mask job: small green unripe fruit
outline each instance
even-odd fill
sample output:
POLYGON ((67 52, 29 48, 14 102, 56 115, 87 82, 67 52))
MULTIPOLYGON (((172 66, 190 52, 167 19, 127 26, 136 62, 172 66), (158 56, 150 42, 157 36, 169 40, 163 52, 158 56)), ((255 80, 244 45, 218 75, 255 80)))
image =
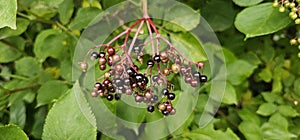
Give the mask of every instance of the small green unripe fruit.
POLYGON ((300 18, 298 18, 295 20, 295 24, 300 24, 300 18))
POLYGON ((273 3, 273 7, 278 7, 279 5, 280 4, 276 1, 273 3))
POLYGON ((293 19, 293 20, 299 17, 298 16, 295 12, 295 14, 290 17, 293 19))
POLYGON ((300 59, 300 53, 299 51, 298 56, 300 59))
POLYGON ((299 39, 298 37, 297 42, 300 43, 300 38, 299 39))
POLYGON ((289 7, 292 8, 296 7, 295 6, 295 3, 293 2, 294 3, 290 3, 289 7))
POLYGON ((300 45, 298 45, 298 49, 300 50, 300 45))
POLYGON ((291 39, 290 42, 291 45, 293 45, 297 44, 297 40, 295 39, 291 39))
POLYGON ((282 7, 279 8, 279 12, 284 12, 285 11, 285 7, 280 6, 282 7))

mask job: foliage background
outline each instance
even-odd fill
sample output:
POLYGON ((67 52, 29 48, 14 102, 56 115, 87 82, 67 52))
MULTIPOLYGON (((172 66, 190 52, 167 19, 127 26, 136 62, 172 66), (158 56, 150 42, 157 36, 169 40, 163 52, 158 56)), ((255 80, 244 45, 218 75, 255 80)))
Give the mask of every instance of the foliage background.
MULTIPOLYGON (((227 84, 224 98, 220 107, 212 122, 204 128, 198 128, 196 120, 203 110, 208 94, 200 93, 196 109, 184 125, 165 139, 237 139, 295 139, 300 139, 300 119, 299 115, 300 109, 299 103, 300 97, 300 63, 297 53, 299 52, 298 48, 289 44, 289 40, 297 35, 299 28, 288 16, 288 12, 279 13, 277 8, 272 7, 272 0, 178 0, 196 10, 207 20, 216 33, 222 45, 226 60, 227 68, 227 84)), ((88 123, 84 116, 74 104, 75 100, 71 88, 78 88, 72 78, 72 59, 77 40, 90 21, 100 12, 122 1, 121 0, 0 0, 0 7, 0 107, 0 139, 97 139, 110 139, 97 131, 93 124, 88 123)), ((175 28, 166 27, 169 32, 177 35, 184 41, 185 37, 175 28)), ((92 120, 92 114, 85 114, 92 120)), ((136 4, 140 1, 132 1, 136 4)))

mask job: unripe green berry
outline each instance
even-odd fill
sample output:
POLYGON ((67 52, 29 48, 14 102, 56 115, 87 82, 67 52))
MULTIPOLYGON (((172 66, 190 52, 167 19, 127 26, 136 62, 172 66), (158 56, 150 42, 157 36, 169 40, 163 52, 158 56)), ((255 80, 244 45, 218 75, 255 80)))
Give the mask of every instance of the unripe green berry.
POLYGON ((295 3, 293 2, 291 3, 290 3, 289 7, 292 8, 296 7, 295 6, 295 3))
POLYGON ((290 5, 290 2, 286 1, 285 0, 284 5, 287 9, 290 5))
POLYGON ((290 42, 291 45, 293 45, 297 44, 297 40, 295 39, 291 39, 290 42))
POLYGON ((300 24, 300 18, 298 18, 295 20, 295 24, 300 24))
POLYGON ((298 49, 300 50, 300 45, 298 45, 298 49))
POLYGON ((298 16, 298 15, 296 13, 290 17, 294 20, 299 17, 298 16))
POLYGON ((285 11, 285 7, 281 6, 279 9, 279 12, 284 12, 285 11))
POLYGON ((278 7, 279 5, 280 4, 276 1, 273 3, 273 7, 278 7))
POLYGON ((298 9, 294 7, 295 8, 291 8, 292 13, 293 12, 297 12, 298 10, 298 9))
POLYGON ((300 53, 299 51, 298 56, 300 59, 300 53))
POLYGON ((300 38, 297 38, 297 42, 300 43, 300 38))
POLYGON ((290 12, 289 15, 291 17, 296 13, 294 12, 290 12))

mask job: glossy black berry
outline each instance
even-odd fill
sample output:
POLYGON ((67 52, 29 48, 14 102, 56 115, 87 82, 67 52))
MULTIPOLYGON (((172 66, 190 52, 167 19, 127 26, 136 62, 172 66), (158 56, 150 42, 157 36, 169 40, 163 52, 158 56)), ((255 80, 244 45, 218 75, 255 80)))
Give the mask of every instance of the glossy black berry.
POLYGON ((153 58, 154 61, 158 63, 161 61, 160 56, 161 55, 155 55, 153 58))
POLYGON ((143 82, 146 84, 150 81, 148 79, 145 75, 143 78, 143 82))
POLYGON ((116 90, 117 89, 113 86, 112 86, 108 88, 109 92, 114 93, 116 90))
POLYGON ((201 75, 200 78, 200 82, 204 83, 207 82, 207 76, 203 75, 201 75))
POLYGON ((100 83, 95 83, 94 86, 95 89, 99 89, 98 90, 102 88, 102 84, 100 83))
POLYGON ((154 65, 154 61, 152 60, 148 60, 147 63, 148 67, 153 67, 154 65))
POLYGON ((140 74, 136 74, 138 75, 135 75, 134 80, 137 82, 142 82, 144 78, 144 75, 140 74))
POLYGON ((162 95, 165 96, 169 94, 169 93, 168 89, 163 89, 162 91, 162 95))
POLYGON ((105 52, 101 51, 99 54, 100 59, 101 58, 104 58, 105 56, 105 52))
POLYGON ((169 100, 174 100, 175 98, 175 94, 173 93, 169 93, 167 96, 169 100))
POLYGON ((135 74, 136 73, 134 69, 133 68, 129 68, 127 69, 126 70, 127 74, 131 77, 133 77, 135 74))
POLYGON ((114 98, 112 94, 108 94, 106 98, 108 101, 112 101, 113 99, 114 98))
POLYGON ((149 105, 147 109, 148 111, 149 112, 153 112, 155 109, 155 107, 151 105, 150 106, 149 105))
POLYGON ((115 100, 120 100, 121 98, 121 94, 120 93, 116 93, 115 96, 115 100))
POLYGON ((94 60, 98 58, 99 58, 99 54, 96 52, 92 52, 91 55, 91 59, 94 60))
POLYGON ((169 113, 167 110, 163 110, 162 113, 165 117, 166 116, 170 114, 169 113))

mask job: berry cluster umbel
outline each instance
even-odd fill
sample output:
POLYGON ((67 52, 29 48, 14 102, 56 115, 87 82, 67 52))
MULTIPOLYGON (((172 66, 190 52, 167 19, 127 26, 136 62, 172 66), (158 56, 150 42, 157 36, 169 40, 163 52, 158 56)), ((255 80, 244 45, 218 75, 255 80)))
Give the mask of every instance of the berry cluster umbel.
POLYGON ((289 14, 290 18, 294 20, 295 22, 295 24, 300 24, 300 13, 299 9, 300 11, 300 6, 299 4, 300 0, 274 0, 273 7, 279 7, 279 12, 285 12, 286 9, 290 9, 290 13, 289 14))
MULTIPOLYGON (((300 24, 300 0, 274 0, 273 7, 279 7, 279 12, 283 12, 287 9, 288 10, 290 10, 289 15, 290 18, 294 20, 295 24, 300 24)), ((298 49, 300 50, 300 37, 298 37, 291 39, 290 42, 291 45, 298 45, 298 49)), ((298 52, 298 56, 300 59, 300 52, 298 52)))
POLYGON ((192 62, 179 52, 173 44, 167 39, 161 36, 152 20, 150 19, 144 5, 144 17, 134 22, 128 29, 116 36, 106 44, 102 44, 95 46, 89 50, 85 57, 83 62, 80 62, 80 67, 84 73, 88 68, 87 59, 89 55, 92 60, 98 60, 99 68, 100 71, 104 71, 104 75, 98 78, 96 83, 94 85, 94 89, 91 93, 91 96, 95 97, 100 96, 107 99, 109 101, 116 100, 120 100, 122 95, 132 95, 137 103, 144 103, 148 105, 147 109, 149 113, 158 109, 164 116, 176 114, 176 110, 172 104, 172 102, 177 96, 173 90, 173 86, 174 84, 166 78, 170 75, 180 74, 184 77, 184 82, 195 88, 206 82, 208 78, 203 73, 204 62, 192 62), (150 37, 150 41, 140 40, 137 39, 141 33, 141 29, 146 24, 150 37), (149 43, 152 48, 152 54, 149 59, 145 54, 145 48, 149 43), (139 70, 140 68, 134 63, 146 63, 147 67, 145 70, 139 70), (160 40, 166 43, 168 47, 163 50, 160 47, 160 40), (112 44, 117 41, 121 41, 124 44, 120 46, 113 46, 112 44), (134 62, 132 58, 133 55, 137 56, 137 61, 134 62), (129 37, 133 30, 136 29, 132 38, 129 37), (121 36, 125 36, 125 39, 121 40, 121 36), (130 38, 132 42, 128 43, 130 38))

